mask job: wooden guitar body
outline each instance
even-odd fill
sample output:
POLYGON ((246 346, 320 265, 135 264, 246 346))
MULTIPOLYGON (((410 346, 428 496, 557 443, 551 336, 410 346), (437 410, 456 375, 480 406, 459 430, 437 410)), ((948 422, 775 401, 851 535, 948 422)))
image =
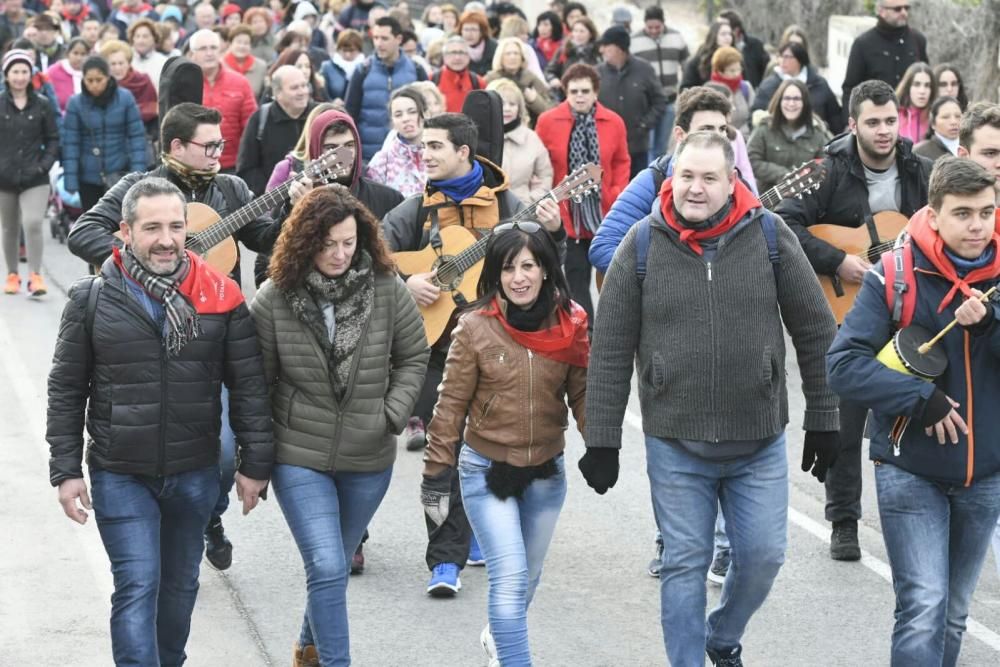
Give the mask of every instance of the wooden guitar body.
MULTIPOLYGON (((814 236, 852 255, 860 256, 873 264, 879 261, 881 254, 892 247, 892 242, 905 228, 908 222, 907 217, 897 212, 887 211, 874 215, 874 222, 880 242, 873 245, 867 225, 855 228, 831 224, 820 224, 807 227, 808 231, 814 236)), ((839 326, 852 306, 861 285, 835 280, 831 276, 819 275, 819 280, 839 326)))
MULTIPOLYGON (((449 283, 438 283, 443 293, 431 306, 419 306, 424 320, 425 331, 428 341, 435 342, 443 335, 450 321, 452 314, 461 304, 455 300, 456 293, 461 295, 467 303, 477 299, 477 286, 484 263, 480 260, 449 283)), ((393 257, 401 274, 410 275, 434 270, 474 244, 477 239, 469 230, 457 225, 440 228, 440 235, 442 243, 440 254, 430 245, 419 251, 393 253, 393 257)))

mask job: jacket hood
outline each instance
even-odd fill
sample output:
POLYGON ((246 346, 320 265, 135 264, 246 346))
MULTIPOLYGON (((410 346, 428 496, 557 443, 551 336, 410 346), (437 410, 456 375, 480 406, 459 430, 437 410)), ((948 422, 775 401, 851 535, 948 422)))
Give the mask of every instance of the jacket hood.
POLYGON ((308 153, 311 160, 319 157, 322 153, 322 143, 323 137, 329 127, 336 122, 342 121, 348 124, 354 137, 356 146, 354 167, 352 172, 351 189, 356 186, 361 175, 362 153, 361 139, 354 120, 349 114, 336 110, 330 110, 322 113, 313 120, 310 130, 308 153))

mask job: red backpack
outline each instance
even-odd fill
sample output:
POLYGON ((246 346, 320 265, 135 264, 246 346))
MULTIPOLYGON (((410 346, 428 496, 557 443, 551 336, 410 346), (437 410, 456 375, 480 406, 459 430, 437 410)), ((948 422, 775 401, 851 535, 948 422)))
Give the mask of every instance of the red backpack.
POLYGON ((900 329, 907 327, 912 320, 916 305, 917 289, 913 258, 912 240, 904 233, 896 242, 893 249, 882 254, 881 259, 884 275, 885 294, 894 327, 900 329))

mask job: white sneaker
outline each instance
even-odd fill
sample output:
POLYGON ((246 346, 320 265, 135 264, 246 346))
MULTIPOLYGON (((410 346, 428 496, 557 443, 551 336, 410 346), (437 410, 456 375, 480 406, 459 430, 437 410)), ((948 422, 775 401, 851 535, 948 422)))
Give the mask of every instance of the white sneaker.
POLYGON ((489 624, 483 630, 480 636, 480 641, 482 646, 488 657, 488 667, 500 667, 500 662, 497 657, 497 653, 495 643, 490 631, 489 624))

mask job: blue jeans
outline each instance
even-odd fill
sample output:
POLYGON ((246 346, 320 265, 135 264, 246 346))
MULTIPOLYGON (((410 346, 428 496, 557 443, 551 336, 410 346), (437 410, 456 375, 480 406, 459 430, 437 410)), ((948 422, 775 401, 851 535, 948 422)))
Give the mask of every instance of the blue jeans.
POLYGON ((563 455, 556 458, 557 474, 547 479, 537 479, 529 485, 521 499, 511 498, 500 500, 487 488, 486 474, 493 463, 467 445, 461 448, 458 466, 465 509, 485 559, 489 583, 488 602, 489 625, 497 648, 497 656, 504 667, 523 667, 532 665, 528 640, 527 611, 539 583, 543 564, 566 494, 565 464, 563 455))
POLYGON ((119 666, 180 666, 187 659, 184 650, 190 629, 190 621, 198 590, 199 568, 203 550, 203 533, 218 493, 218 468, 212 466, 188 472, 159 478, 120 474, 94 468, 90 472, 93 506, 100 535, 110 560, 115 589, 112 596, 111 634, 114 663, 119 666))
POLYGON ((307 585, 307 605, 299 641, 300 645, 315 645, 323 667, 350 665, 350 655, 346 592, 351 559, 389 486, 393 468, 371 473, 351 472, 328 473, 286 464, 276 464, 273 470, 271 480, 277 500, 303 559, 307 585))
POLYGON ((706 646, 719 650, 738 646, 749 619, 765 600, 784 560, 787 538, 788 479, 785 440, 783 433, 772 443, 749 456, 726 462, 714 462, 701 459, 656 437, 646 435, 647 466, 655 512, 664 540, 663 566, 660 573, 661 595, 661 620, 667 657, 674 667, 704 666, 706 646), (731 565, 723 587, 719 606, 704 619, 707 600, 705 578, 713 557, 714 527, 720 504, 726 521, 726 531, 731 544, 731 565))
POLYGON ((667 105, 665 113, 661 117, 659 122, 655 128, 650 132, 650 141, 649 154, 652 161, 662 156, 667 152, 675 116, 675 102, 667 105))
POLYGON ((212 518, 219 518, 224 514, 229 505, 229 495, 234 483, 234 477, 236 470, 236 442, 235 435, 229 421, 229 392, 227 387, 223 385, 221 395, 222 410, 221 415, 220 448, 219 470, 220 480, 218 500, 212 513, 212 518))
POLYGON ((950 667, 957 663, 969 606, 1000 511, 1000 473, 978 480, 969 487, 937 483, 888 463, 877 463, 875 469, 876 490, 883 535, 892 571, 896 602, 891 658, 891 665, 950 667))

